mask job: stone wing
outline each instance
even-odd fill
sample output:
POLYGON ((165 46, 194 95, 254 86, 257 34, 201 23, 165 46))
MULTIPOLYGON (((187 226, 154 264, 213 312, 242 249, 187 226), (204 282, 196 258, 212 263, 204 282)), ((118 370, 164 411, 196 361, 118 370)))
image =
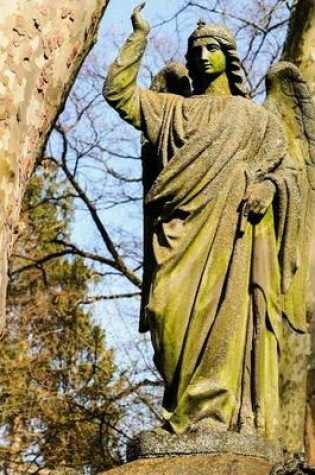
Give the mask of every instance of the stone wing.
POLYGON ((190 81, 187 68, 181 63, 176 61, 173 61, 168 63, 153 77, 150 88, 151 89, 158 92, 171 93, 181 95, 185 97, 189 97, 192 93, 190 81))
POLYGON ((271 67, 266 77, 266 89, 267 95, 264 106, 278 117, 284 126, 287 136, 290 156, 306 169, 309 185, 315 191, 315 106, 306 82, 296 66, 288 62, 281 62, 271 67))
MULTIPOLYGON (((284 313, 287 308, 302 308, 308 321, 314 320, 315 310, 315 297, 314 293, 315 279, 315 107, 306 82, 296 66, 287 62, 282 62, 271 68, 266 78, 267 97, 264 106, 279 118, 285 129, 288 141, 289 153, 299 166, 300 172, 300 184, 302 200, 301 213, 301 230, 297 239, 300 251, 300 264, 288 294, 284 296, 284 313)), ((307 371, 308 351, 308 336, 292 331, 289 326, 284 326, 284 339, 280 377, 280 388, 282 412, 283 435, 287 447, 296 449, 303 439, 304 432, 307 371)))
POLYGON ((309 317, 315 314, 315 296, 314 292, 315 280, 315 106, 306 81, 296 66, 289 62, 280 62, 269 70, 266 79, 266 89, 267 95, 264 106, 278 117, 282 123, 286 132, 289 152, 300 170, 300 186, 302 194, 300 245, 301 253, 300 268, 295 279, 296 283, 293 287, 292 295, 296 292, 295 302, 291 305, 306 304, 306 313, 309 317), (304 288, 302 293, 298 290, 304 288))

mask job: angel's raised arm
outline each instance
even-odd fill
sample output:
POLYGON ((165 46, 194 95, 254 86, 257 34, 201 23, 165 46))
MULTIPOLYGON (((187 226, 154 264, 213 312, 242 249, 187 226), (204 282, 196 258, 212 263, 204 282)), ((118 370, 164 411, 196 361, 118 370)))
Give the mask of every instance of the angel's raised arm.
POLYGON ((142 57, 146 48, 147 40, 147 35, 150 30, 149 24, 144 20, 140 14, 141 10, 145 4, 141 4, 135 8, 132 14, 131 19, 133 27, 133 32, 129 37, 121 49, 114 63, 110 66, 103 90, 103 94, 106 100, 120 115, 124 120, 130 123, 137 128, 141 130, 141 120, 139 100, 139 89, 137 85, 137 78, 142 57))

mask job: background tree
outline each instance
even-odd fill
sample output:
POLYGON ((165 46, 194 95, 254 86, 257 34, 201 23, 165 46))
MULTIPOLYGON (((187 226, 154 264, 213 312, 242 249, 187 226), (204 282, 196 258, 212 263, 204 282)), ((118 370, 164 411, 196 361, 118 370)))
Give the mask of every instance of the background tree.
POLYGON ((74 468, 76 473, 96 473, 112 466, 120 460, 118 448, 120 435, 119 422, 125 413, 119 401, 126 388, 126 382, 115 373, 112 351, 106 348, 104 331, 94 322, 86 308, 80 305, 96 277, 79 256, 68 257, 66 252, 59 252, 54 241, 58 238, 68 239, 72 210, 72 198, 66 183, 59 178, 57 169, 50 166, 49 175, 40 170, 32 177, 25 196, 21 217, 24 230, 17 239, 10 267, 10 283, 8 291, 8 320, 6 334, 0 345, 0 388, 1 474, 40 474, 42 469, 74 468))
POLYGON ((0 213, 0 254, 1 258, 0 281, 0 320, 3 327, 5 308, 5 298, 7 279, 7 258, 10 253, 14 236, 17 232, 18 220, 21 201, 35 163, 41 156, 51 128, 64 103, 66 97, 84 58, 95 41, 98 23, 109 0, 87 0, 83 2, 76 0, 19 0, 12 2, 1 0, 0 87, 1 92, 0 111, 1 130, 0 137, 1 202, 0 213))

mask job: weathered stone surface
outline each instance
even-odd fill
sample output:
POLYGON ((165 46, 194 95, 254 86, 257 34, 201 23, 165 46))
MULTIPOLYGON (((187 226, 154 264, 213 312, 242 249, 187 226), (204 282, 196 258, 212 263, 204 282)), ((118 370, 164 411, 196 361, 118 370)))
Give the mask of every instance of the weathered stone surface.
POLYGON ((242 457, 227 455, 221 455, 219 456, 188 456, 165 458, 147 459, 129 463, 109 471, 103 473, 103 475, 269 475, 272 468, 272 464, 257 458, 249 457, 242 457))
POLYGON ((282 461, 283 455, 281 444, 267 441, 255 431, 244 433, 240 433, 232 431, 199 431, 191 432, 178 436, 174 434, 166 434, 160 435, 153 431, 144 431, 134 438, 132 442, 128 445, 127 454, 127 460, 130 461, 143 457, 143 458, 188 455, 201 455, 210 454, 215 455, 222 454, 250 456, 263 459, 272 463, 276 463, 282 461))
POLYGON ((78 474, 77 470, 69 468, 62 468, 58 470, 53 470, 45 469, 40 471, 41 473, 41 475, 78 475, 78 474))

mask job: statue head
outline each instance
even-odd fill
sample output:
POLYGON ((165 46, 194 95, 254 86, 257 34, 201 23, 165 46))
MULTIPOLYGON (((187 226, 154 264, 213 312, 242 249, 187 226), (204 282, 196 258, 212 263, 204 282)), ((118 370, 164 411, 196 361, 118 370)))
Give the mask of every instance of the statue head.
POLYGON ((223 54, 217 56, 217 63, 215 66, 215 73, 225 72, 229 82, 230 89, 233 95, 247 96, 244 88, 242 70, 239 56, 236 49, 236 42, 232 34, 228 28, 222 25, 211 24, 207 24, 202 20, 200 20, 197 27, 188 39, 188 48, 186 56, 186 65, 193 83, 194 93, 199 94, 203 93, 203 78, 201 77, 200 68, 198 64, 196 52, 198 47, 206 46, 210 49, 220 49, 223 54))

